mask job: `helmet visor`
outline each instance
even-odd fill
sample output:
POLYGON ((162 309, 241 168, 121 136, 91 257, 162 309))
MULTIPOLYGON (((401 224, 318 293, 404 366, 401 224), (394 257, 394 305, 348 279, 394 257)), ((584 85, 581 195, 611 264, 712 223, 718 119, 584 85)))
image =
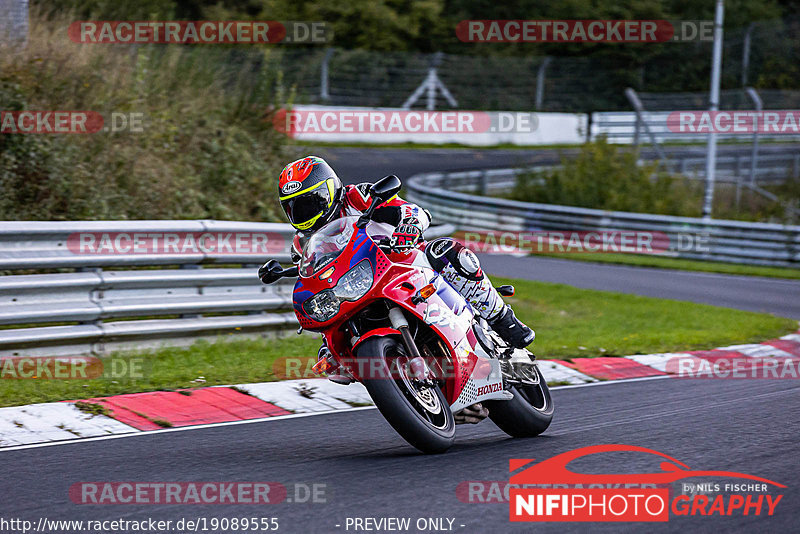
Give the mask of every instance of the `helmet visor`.
POLYGON ((328 185, 328 180, 320 183, 314 188, 281 201, 281 205, 292 225, 302 229, 328 210, 332 203, 331 195, 328 185))

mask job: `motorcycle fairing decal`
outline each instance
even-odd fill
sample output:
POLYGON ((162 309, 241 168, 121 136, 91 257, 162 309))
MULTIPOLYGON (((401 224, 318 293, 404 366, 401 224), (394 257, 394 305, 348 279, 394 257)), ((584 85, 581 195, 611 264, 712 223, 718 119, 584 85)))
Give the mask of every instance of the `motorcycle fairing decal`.
POLYGON ((425 309, 423 318, 424 322, 430 325, 435 325, 444 328, 451 327, 455 328, 458 326, 456 316, 449 307, 443 306, 435 302, 431 302, 425 309))
POLYGON ((300 278, 298 278, 294 287, 293 294, 293 307, 296 312, 301 313, 305 316, 305 312, 303 311, 302 304, 309 298, 313 296, 314 292, 309 290, 303 290, 303 280, 300 278))
POLYGON ((351 245, 352 249, 352 255, 349 262, 349 268, 354 267, 357 263, 366 258, 370 260, 370 265, 373 266, 373 272, 376 261, 376 255, 378 247, 374 243, 367 235, 365 229, 359 229, 355 234, 351 245))
POLYGON ((469 319, 471 320, 472 311, 471 307, 461 294, 459 294, 442 276, 436 276, 433 282, 437 289, 437 294, 445 303, 453 313, 460 317, 467 309, 470 315, 469 319))
POLYGON ((487 400, 504 400, 508 398, 508 394, 504 391, 499 361, 487 355, 480 346, 472 347, 465 338, 456 350, 460 363, 463 365, 470 361, 473 361, 469 374, 465 375, 463 371, 459 373, 456 379, 454 400, 451 404, 451 411, 455 413, 473 404, 487 400))

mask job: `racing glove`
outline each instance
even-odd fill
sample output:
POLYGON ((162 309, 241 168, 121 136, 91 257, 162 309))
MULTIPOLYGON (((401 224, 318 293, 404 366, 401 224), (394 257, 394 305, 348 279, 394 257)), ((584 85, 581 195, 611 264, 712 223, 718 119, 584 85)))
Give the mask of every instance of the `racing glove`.
POLYGON ((417 246, 422 239, 422 231, 416 219, 408 219, 400 223, 395 229, 390 241, 391 248, 399 251, 408 250, 417 246))

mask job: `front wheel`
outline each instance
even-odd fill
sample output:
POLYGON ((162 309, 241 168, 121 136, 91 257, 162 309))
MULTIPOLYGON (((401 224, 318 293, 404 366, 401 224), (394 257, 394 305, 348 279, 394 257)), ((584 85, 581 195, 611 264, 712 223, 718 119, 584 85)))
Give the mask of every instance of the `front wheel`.
POLYGON ((545 379, 537 366, 533 366, 539 381, 535 384, 513 386, 508 390, 514 394, 514 399, 503 401, 489 401, 485 403, 489 409, 489 417, 500 429, 513 437, 534 437, 545 431, 549 426, 553 418, 554 408, 550 392, 545 379))
POLYGON ((362 380, 364 385, 378 409, 391 426, 410 444, 425 453, 443 453, 452 445, 455 435, 455 422, 448 403, 439 387, 422 387, 409 377, 406 364, 408 359, 402 346, 397 340, 387 337, 376 337, 367 340, 357 348, 357 357, 361 359, 380 360, 371 362, 369 368, 374 377, 362 380))

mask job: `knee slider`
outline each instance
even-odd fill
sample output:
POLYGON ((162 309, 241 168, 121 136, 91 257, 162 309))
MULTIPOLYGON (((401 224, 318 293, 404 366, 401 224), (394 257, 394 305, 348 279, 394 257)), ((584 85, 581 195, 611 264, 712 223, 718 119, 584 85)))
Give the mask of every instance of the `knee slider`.
POLYGON ((476 255, 468 248, 462 248, 458 251, 457 258, 457 263, 461 270, 467 275, 474 277, 480 274, 480 263, 476 255))

